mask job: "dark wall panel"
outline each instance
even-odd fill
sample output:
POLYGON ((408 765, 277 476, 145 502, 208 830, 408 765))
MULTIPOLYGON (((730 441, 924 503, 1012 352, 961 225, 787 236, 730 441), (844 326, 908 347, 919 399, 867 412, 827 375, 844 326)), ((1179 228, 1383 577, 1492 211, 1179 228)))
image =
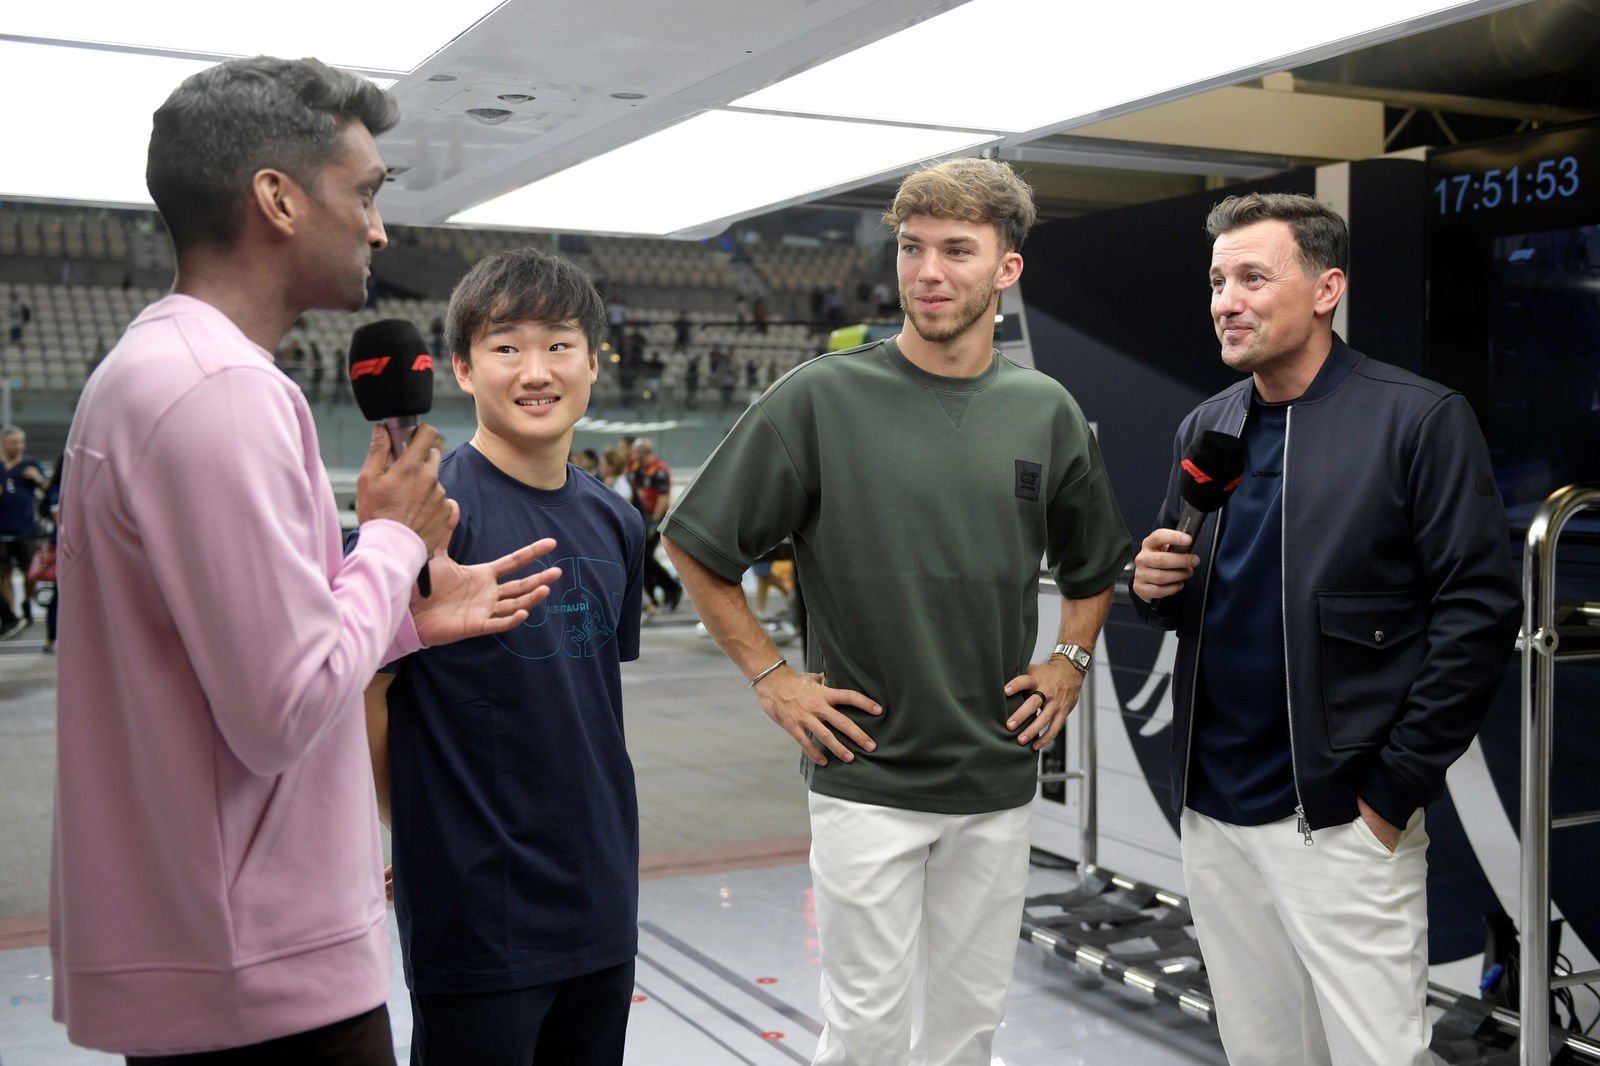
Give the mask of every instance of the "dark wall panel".
POLYGON ((1422 162, 1409 160, 1373 160, 1351 164, 1350 194, 1351 247, 1348 342, 1363 352, 1418 373, 1423 373, 1426 342, 1425 212, 1419 208, 1426 202, 1426 171, 1422 162))
MULTIPOLYGON (((1209 318, 1207 280, 1210 241, 1202 226, 1210 207, 1240 186, 1039 225, 1024 248, 1023 286, 1035 366, 1063 382, 1097 425, 1111 480, 1124 516, 1137 542, 1151 528, 1172 462, 1172 438, 1179 422, 1198 402, 1238 379, 1222 362, 1209 318)), ((1302 170, 1251 184, 1259 191, 1314 192, 1314 174, 1302 170)))

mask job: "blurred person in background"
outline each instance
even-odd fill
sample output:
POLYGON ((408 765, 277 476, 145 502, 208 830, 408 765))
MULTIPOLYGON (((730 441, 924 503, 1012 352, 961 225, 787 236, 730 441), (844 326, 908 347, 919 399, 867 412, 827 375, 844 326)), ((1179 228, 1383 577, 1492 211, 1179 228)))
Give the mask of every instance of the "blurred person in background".
POLYGON ((23 430, 14 425, 0 429, 0 639, 8 639, 19 634, 31 620, 32 581, 26 576, 37 548, 39 498, 48 480, 38 460, 25 454, 26 437, 23 430), (14 575, 22 576, 23 592, 19 602, 13 586, 14 575))
POLYGON ((645 593, 652 603, 669 611, 675 610, 681 600, 682 586, 654 555, 660 543, 659 525, 666 514, 672 500, 672 484, 670 466, 656 453, 653 439, 641 438, 633 446, 628 478, 635 495, 635 502, 646 523, 647 538, 644 571, 645 593))
POLYGON ((59 504, 66 459, 63 453, 57 461, 41 505, 41 511, 49 524, 48 540, 50 556, 49 562, 50 574, 48 591, 42 584, 36 589, 36 596, 48 598, 44 603, 46 610, 46 640, 42 650, 45 655, 56 654, 56 645, 58 618, 58 598, 55 580, 55 557, 58 545, 59 504))

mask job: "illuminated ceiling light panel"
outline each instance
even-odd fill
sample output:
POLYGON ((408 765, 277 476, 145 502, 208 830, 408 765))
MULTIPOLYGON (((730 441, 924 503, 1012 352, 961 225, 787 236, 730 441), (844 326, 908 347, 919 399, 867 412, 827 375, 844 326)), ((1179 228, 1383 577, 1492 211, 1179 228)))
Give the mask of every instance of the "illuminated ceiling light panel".
POLYGON ((1134 102, 1159 102, 1464 18, 1516 5, 1524 0, 1343 0, 1336 4, 1272 3, 1239 10, 1185 0, 1148 0, 1136 3, 1084 3, 1065 0, 970 0, 961 6, 734 101, 733 107, 1012 132, 1030 131, 1096 117, 1134 102))
POLYGON ((33 101, 32 105, 8 107, 4 126, 6 143, 27 148, 0 153, 0 195, 137 204, 150 204, 143 176, 153 113, 181 81, 208 66, 208 62, 0 41, 0 100, 33 101))
POLYGON ((204 61, 67 47, 0 41, 0 99, 31 103, 7 108, 3 129, 8 150, 0 153, 0 197, 38 198, 135 205, 150 204, 144 173, 153 113, 181 81, 212 64, 204 61))
POLYGON ((501 5, 502 0, 402 0, 379 7, 353 0, 276 0, 267 18, 218 0, 163 0, 154 4, 129 3, 125 0, 60 0, 54 3, 9 3, 0 30, 11 36, 118 45, 154 50, 233 56, 265 54, 289 58, 313 56, 331 65, 407 73, 501 5))
POLYGON ((875 179, 933 157, 962 152, 993 141, 990 135, 712 110, 457 214, 450 222, 576 232, 664 235, 684 232, 875 179))

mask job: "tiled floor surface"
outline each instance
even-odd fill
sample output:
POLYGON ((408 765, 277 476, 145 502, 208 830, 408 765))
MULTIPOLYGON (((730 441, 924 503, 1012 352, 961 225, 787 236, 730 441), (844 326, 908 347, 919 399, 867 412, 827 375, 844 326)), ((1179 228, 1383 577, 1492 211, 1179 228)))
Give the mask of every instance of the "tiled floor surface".
MULTIPOLYGON (((788 865, 755 870, 647 880, 641 888, 640 954, 627 1045, 626 1066, 776 1066, 809 1062, 820 1026, 817 1004, 817 953, 806 866, 788 865)), ((1024 944, 1020 948, 1006 1022, 997 1037, 994 1060, 1007 1066, 1220 1066, 1224 1061, 1214 1030, 1169 1008, 1148 1003, 1024 944)), ((105 1066, 121 1059, 70 1047, 49 1016, 48 960, 43 947, 0 952, 0 1066, 105 1066)), ((410 1036, 410 1016, 395 945, 396 986, 389 1004, 399 1061, 404 1064, 410 1036)), ((1031 892, 1058 890, 1070 883, 1069 875, 1035 870, 1031 892)))

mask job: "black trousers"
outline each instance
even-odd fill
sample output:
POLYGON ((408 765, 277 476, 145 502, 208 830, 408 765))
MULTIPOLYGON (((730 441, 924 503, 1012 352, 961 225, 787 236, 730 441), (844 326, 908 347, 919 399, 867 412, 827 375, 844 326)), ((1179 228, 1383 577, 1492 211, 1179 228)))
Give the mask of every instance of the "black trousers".
POLYGON ((622 1062, 625 1037, 634 986, 634 961, 558 982, 505 992, 462 994, 411 995, 414 1022, 410 1066, 618 1066, 622 1062))
POLYGON ((656 549, 661 540, 659 532, 652 530, 647 533, 644 555, 642 583, 646 594, 651 600, 658 602, 670 609, 676 606, 682 595, 681 585, 656 558, 656 549), (659 589, 660 596, 655 595, 659 589))
POLYGON ((313 1030, 234 1049, 172 1056, 126 1057, 127 1066, 312 1066, 396 1066, 387 1006, 381 1005, 369 1012, 313 1030))

